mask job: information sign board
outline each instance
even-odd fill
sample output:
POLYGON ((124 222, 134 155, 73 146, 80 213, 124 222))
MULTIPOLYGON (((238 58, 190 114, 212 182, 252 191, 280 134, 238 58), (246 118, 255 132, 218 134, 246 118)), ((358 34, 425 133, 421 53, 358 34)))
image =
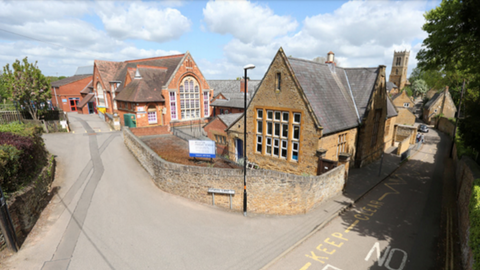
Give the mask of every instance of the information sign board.
POLYGON ((213 141, 199 140, 189 140, 189 156, 191 157, 206 158, 214 158, 216 157, 215 152, 215 142, 213 141))

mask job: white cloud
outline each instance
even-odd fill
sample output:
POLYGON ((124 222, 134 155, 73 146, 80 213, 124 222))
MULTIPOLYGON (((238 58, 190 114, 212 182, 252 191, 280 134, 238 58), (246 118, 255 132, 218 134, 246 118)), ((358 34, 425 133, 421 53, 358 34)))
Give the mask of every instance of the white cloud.
POLYGON ((106 31, 112 36, 122 40, 129 39, 139 39, 151 41, 162 42, 180 38, 182 35, 190 30, 191 22, 187 17, 183 16, 179 10, 171 8, 160 9, 153 3, 132 2, 127 5, 119 5, 109 2, 103 2, 98 5, 99 9, 98 13, 104 25, 106 31))
POLYGON ((204 20, 209 30, 221 34, 230 34, 244 43, 252 43, 262 45, 268 44, 275 37, 284 35, 296 29, 298 24, 295 19, 288 16, 277 16, 270 8, 244 1, 210 1, 203 10, 204 20))

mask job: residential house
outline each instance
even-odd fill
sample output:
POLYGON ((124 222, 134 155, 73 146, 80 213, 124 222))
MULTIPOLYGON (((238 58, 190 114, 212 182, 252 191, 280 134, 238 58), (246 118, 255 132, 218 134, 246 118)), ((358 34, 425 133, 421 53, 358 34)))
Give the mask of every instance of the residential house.
POLYGON ((438 92, 424 105, 423 112, 423 119, 425 123, 430 124, 436 124, 436 116, 441 115, 447 118, 454 118, 457 110, 454 102, 449 91, 448 85, 446 86, 444 91, 438 92))
POLYGON ((218 155, 229 155, 228 149, 228 145, 227 134, 226 129, 239 118, 244 114, 241 113, 235 113, 231 114, 224 114, 218 115, 203 127, 203 128, 207 134, 208 138, 216 142, 216 150, 218 155))
POLYGON ((189 52, 182 54, 118 62, 95 60, 93 85, 96 103, 99 111, 108 115, 119 114, 121 125, 140 127, 163 126, 168 127, 174 123, 181 125, 196 122, 204 123, 211 116, 210 99, 214 94, 189 52))
POLYGON ((413 126, 415 122, 416 117, 414 113, 415 108, 415 104, 413 100, 407 95, 405 90, 402 91, 402 92, 396 95, 392 98, 394 106, 397 108, 398 114, 396 121, 396 123, 404 125, 408 125, 413 126))
MULTIPOLYGON (((245 103, 244 104, 245 96, 245 82, 243 78, 240 80, 209 80, 207 81, 209 85, 213 90, 216 93, 211 102, 211 106, 213 107, 213 116, 224 114, 235 113, 240 113, 244 111, 245 103)), ((258 80, 247 80, 247 103, 253 95, 260 81, 258 80)))
MULTIPOLYGON (((262 168, 297 174, 319 175, 340 164, 346 164, 346 171, 352 165, 362 166, 379 158, 383 154, 388 101, 386 92, 385 65, 374 68, 344 68, 335 66, 333 53, 329 53, 326 64, 286 56, 281 47, 269 67, 247 108, 247 160, 262 168)), ((243 158, 244 121, 243 116, 228 127, 229 152, 236 153, 236 159, 243 158)))
POLYGON ((91 66, 87 66, 85 67, 78 67, 76 72, 74 76, 68 77, 51 83, 52 105, 66 112, 76 112, 80 110, 85 113, 89 113, 87 108, 79 108, 78 105, 82 97, 80 92, 84 89, 91 83, 92 79, 93 67, 91 66))
POLYGON ((391 82, 387 82, 387 87, 386 85, 387 93, 391 96, 393 96, 399 93, 399 90, 397 85, 394 84, 396 83, 391 82))

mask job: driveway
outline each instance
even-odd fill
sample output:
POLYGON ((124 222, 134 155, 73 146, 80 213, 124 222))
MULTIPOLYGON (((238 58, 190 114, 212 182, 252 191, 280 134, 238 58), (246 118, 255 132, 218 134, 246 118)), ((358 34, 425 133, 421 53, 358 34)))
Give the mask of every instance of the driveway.
POLYGON ((1 263, 4 269, 67 269, 71 270, 98 269, 259 269, 311 231, 318 224, 319 216, 329 212, 322 208, 304 215, 289 217, 278 217, 255 215, 244 217, 242 213, 223 210, 209 205, 200 205, 189 200, 166 193, 156 187, 147 173, 125 147, 121 132, 113 131, 95 115, 82 115, 74 113, 69 115, 73 133, 44 134, 47 149, 56 156, 58 166, 54 186, 59 187, 58 192, 44 211, 36 225, 17 254, 13 255, 1 263))

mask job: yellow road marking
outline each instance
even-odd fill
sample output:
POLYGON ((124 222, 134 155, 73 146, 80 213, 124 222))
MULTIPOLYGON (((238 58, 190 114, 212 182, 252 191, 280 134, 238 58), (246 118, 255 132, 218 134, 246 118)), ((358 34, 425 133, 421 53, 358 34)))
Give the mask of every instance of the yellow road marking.
POLYGON ((75 131, 72 131, 72 133, 75 133, 75 131))
POLYGON ((311 263, 309 262, 305 264, 300 270, 307 270, 311 265, 311 263))
POLYGON ((360 220, 356 220, 344 231, 347 233, 356 226, 356 225, 359 221, 360 220))

